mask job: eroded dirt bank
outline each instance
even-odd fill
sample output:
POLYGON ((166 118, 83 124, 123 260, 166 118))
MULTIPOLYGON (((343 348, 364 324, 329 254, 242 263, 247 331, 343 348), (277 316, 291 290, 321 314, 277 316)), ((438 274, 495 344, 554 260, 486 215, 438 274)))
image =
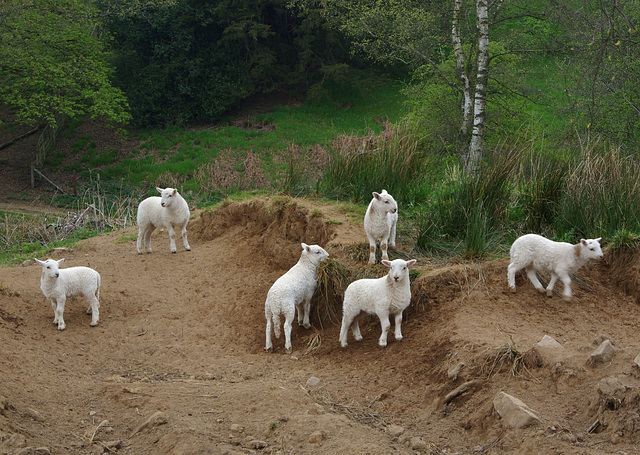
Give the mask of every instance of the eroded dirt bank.
MULTIPOLYGON (((66 258, 65 266, 88 265, 102 273, 100 326, 91 329, 83 299, 69 299, 65 313, 67 329, 60 333, 52 324, 52 311, 39 290, 40 266, 0 268, 0 454, 76 454, 111 453, 132 454, 281 453, 285 454, 492 453, 581 454, 636 453, 640 439, 639 380, 632 365, 640 350, 636 266, 620 267, 620 259, 610 258, 581 270, 583 286, 574 285, 576 298, 572 304, 538 295, 521 275, 515 296, 506 290, 506 259, 480 264, 439 265, 419 256, 419 276, 412 282, 413 298, 403 324, 404 342, 391 341, 387 349, 378 349, 379 324, 375 318, 363 325, 364 342, 340 349, 335 317, 326 313, 331 304, 321 292, 314 298, 313 329, 293 328, 293 356, 284 355, 283 340, 276 340, 274 354, 264 354, 264 299, 272 282, 298 260, 301 242, 322 244, 342 268, 382 276, 385 267, 367 268, 356 252, 365 248, 361 224, 336 206, 274 197, 230 204, 200 215, 189 224, 191 252, 170 253, 166 231, 153 234, 153 255, 136 255, 134 228, 94 238, 69 251, 52 251, 51 258, 66 258), (541 421, 523 429, 511 429, 493 409, 493 398, 502 390, 522 400, 535 411, 541 421), (611 361, 591 368, 586 360, 605 337, 614 341, 617 352, 611 361), (546 334, 563 345, 552 361, 527 353, 546 334), (469 389, 446 403, 445 396, 466 382, 469 389), (601 388, 601 380, 614 377, 621 384, 608 391, 601 388), (457 375, 448 374, 462 363, 457 375)), ((409 243, 401 240, 396 254, 411 255, 409 243)))

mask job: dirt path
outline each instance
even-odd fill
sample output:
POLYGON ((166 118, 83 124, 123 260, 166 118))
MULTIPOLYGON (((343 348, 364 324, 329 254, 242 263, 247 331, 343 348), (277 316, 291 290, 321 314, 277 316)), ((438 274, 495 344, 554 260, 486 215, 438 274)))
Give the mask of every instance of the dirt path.
MULTIPOLYGON (((506 292, 506 261, 438 266, 420 257, 420 276, 413 281, 413 301, 404 318, 402 343, 391 341, 387 349, 378 349, 379 324, 375 318, 362 325, 364 340, 341 350, 337 340, 340 327, 331 323, 326 301, 314 297, 313 329, 293 328, 293 356, 285 355, 282 338, 275 341, 275 353, 264 354, 264 299, 271 284, 298 259, 301 241, 321 244, 344 268, 365 270, 381 276, 384 268, 368 269, 353 251, 367 251, 360 224, 337 206, 273 198, 230 204, 213 213, 207 212, 189 224, 191 252, 170 253, 167 232, 156 232, 152 240, 153 255, 135 255, 135 227, 87 240, 74 250, 52 252, 51 258, 66 257, 65 266, 91 265, 102 274, 101 324, 91 329, 84 301, 69 299, 65 313, 66 331, 60 332, 51 324, 53 316, 39 289, 39 266, 1 268, 0 278, 0 453, 98 454, 210 454, 279 453, 285 454, 494 453, 576 454, 637 453, 640 434, 637 389, 640 383, 631 364, 640 351, 639 318, 635 299, 615 290, 607 264, 592 265, 581 272, 591 291, 576 286, 574 303, 540 297, 519 275, 517 295, 506 292), (493 409, 492 400, 502 390, 528 403, 541 421, 524 429, 510 429, 493 409), (545 335, 553 336, 563 347, 557 362, 521 362, 519 358, 545 335), (593 368, 585 364, 602 334, 614 340, 617 354, 609 363, 593 368), (613 398, 597 390, 601 379, 615 376, 625 387, 613 398), (467 381, 476 381, 469 391, 443 405, 443 397, 467 381), (463 362, 464 366, 456 377, 448 377, 449 370, 463 362), (507 347, 519 355, 514 358, 503 357, 507 347), (601 423, 590 433, 586 432, 597 420, 601 423)), ((400 253, 409 246, 400 242, 400 253)))

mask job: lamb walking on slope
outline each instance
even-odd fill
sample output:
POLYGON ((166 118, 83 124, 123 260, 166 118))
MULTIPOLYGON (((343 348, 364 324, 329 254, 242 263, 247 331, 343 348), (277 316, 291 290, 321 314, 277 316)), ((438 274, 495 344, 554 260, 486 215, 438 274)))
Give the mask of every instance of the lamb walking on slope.
POLYGON ((301 242, 302 251, 299 261, 288 271, 274 282, 267 295, 265 303, 266 331, 266 339, 265 350, 269 352, 273 349, 271 336, 272 328, 276 338, 279 338, 281 323, 280 316, 284 315, 285 348, 287 353, 292 352, 291 337, 292 324, 297 308, 299 325, 310 328, 309 316, 311 299, 317 286, 317 272, 319 264, 328 258, 329 254, 322 248, 317 245, 310 246, 301 242))
POLYGON ((66 327, 63 316, 67 296, 84 295, 89 303, 87 314, 92 314, 91 326, 97 326, 99 319, 99 295, 101 280, 99 273, 91 268, 82 266, 60 269, 59 265, 64 261, 64 258, 57 261, 50 259, 43 261, 36 259, 34 260, 42 266, 41 289, 46 299, 50 300, 54 313, 54 324, 58 325, 58 330, 63 331, 66 327))
POLYGON ((382 260, 382 264, 390 268, 389 272, 386 276, 375 279, 362 279, 355 281, 348 286, 345 292, 343 304, 343 316, 339 340, 343 348, 347 346, 347 334, 350 326, 356 341, 362 341, 359 325, 359 321, 367 314, 376 314, 380 320, 382 331, 379 341, 379 346, 383 348, 387 347, 387 333, 390 327, 389 315, 395 316, 395 339, 400 342, 403 338, 401 333, 402 311, 409 306, 411 297, 409 270, 416 262, 415 258, 408 261, 397 259, 393 261, 382 260))
POLYGON ((370 256, 369 263, 374 264, 376 260, 376 245, 379 241, 383 260, 388 260, 388 246, 395 247, 396 231, 396 226, 398 218, 397 210, 398 206, 394 199, 384 188, 381 193, 373 192, 373 197, 367 209, 364 219, 364 229, 370 245, 370 256))
POLYGON ((512 245, 510 251, 511 262, 508 267, 508 284, 512 291, 516 293, 515 276, 516 272, 524 268, 530 281, 540 293, 545 293, 545 290, 536 276, 536 272, 547 271, 552 275, 546 290, 547 297, 552 297, 554 286, 559 278, 564 284, 563 298, 567 303, 572 300, 571 281, 570 274, 575 272, 591 259, 602 259, 603 255, 600 244, 601 238, 595 239, 581 239, 580 243, 574 245, 564 242, 556 242, 535 234, 527 234, 516 239, 512 245))
POLYGON ((138 228, 137 249, 138 254, 143 254, 145 247, 148 254, 152 252, 150 243, 152 234, 155 229, 159 227, 163 227, 168 231, 170 239, 170 248, 172 253, 177 253, 175 241, 176 235, 175 230, 180 230, 184 246, 187 251, 191 251, 187 238, 187 234, 186 227, 190 217, 190 211, 187 203, 181 195, 173 188, 166 188, 164 189, 157 187, 157 191, 161 194, 161 197, 151 197, 147 198, 140 203, 138 208, 137 219, 138 228))

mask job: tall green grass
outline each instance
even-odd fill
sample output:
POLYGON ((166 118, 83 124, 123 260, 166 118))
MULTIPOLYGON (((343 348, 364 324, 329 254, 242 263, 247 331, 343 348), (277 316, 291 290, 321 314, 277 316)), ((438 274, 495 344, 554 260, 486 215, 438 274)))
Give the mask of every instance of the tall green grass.
POLYGON ((323 193, 330 197, 365 202, 370 201, 372 191, 380 191, 385 188, 400 204, 415 204, 425 200, 430 189, 430 181, 424 177, 429 169, 429 158, 421 144, 422 139, 416 127, 404 122, 395 125, 387 123, 385 129, 380 135, 352 136, 341 135, 335 139, 331 148, 330 159, 321 186, 323 193))

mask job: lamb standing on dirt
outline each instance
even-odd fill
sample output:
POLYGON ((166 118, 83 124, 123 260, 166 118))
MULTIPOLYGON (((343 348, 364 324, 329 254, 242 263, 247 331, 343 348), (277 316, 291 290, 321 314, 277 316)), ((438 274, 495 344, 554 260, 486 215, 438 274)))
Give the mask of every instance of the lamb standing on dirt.
POLYGON ((297 308, 299 325, 303 326, 307 329, 311 327, 309 320, 310 302, 317 286, 317 272, 319 264, 328 258, 329 254, 322 248, 317 245, 310 246, 301 242, 302 251, 299 261, 288 271, 274 282, 268 293, 265 303, 266 331, 266 342, 265 349, 268 353, 273 350, 271 337, 272 327, 276 338, 279 338, 281 325, 280 314, 284 315, 285 348, 287 353, 291 353, 292 348, 291 339, 292 322, 297 308))
POLYGON ((383 188, 382 193, 373 192, 373 197, 367 209, 364 219, 364 227, 370 246, 370 256, 369 263, 373 265, 376 261, 376 243, 379 242, 382 253, 382 260, 388 260, 388 246, 395 247, 396 230, 396 226, 398 218, 397 209, 397 204, 393 197, 383 188))
POLYGON ((87 313, 92 315, 90 326, 97 326, 99 319, 99 294, 101 282, 101 278, 98 272, 88 267, 81 266, 64 269, 58 267, 64 260, 64 258, 57 261, 50 259, 43 261, 36 259, 34 260, 42 266, 41 289, 46 299, 50 300, 54 313, 54 322, 60 331, 66 328, 63 316, 67 296, 84 295, 89 303, 87 313))
POLYGON ((139 204, 137 216, 138 231, 137 246, 137 250, 138 254, 143 254, 143 242, 147 252, 151 254, 151 235, 156 228, 163 227, 168 231, 170 239, 170 248, 172 253, 176 253, 175 237, 176 237, 175 229, 180 229, 184 247, 187 251, 191 251, 187 238, 187 234, 186 227, 190 217, 190 211, 187 203, 182 196, 178 193, 176 189, 170 188, 163 189, 156 187, 157 191, 161 194, 161 197, 150 197, 144 200, 139 204))
POLYGON ((362 341, 359 325, 359 320, 367 314, 376 314, 380 320, 382 331, 379 341, 379 346, 384 349, 387 345, 387 334, 390 327, 389 315, 395 315, 395 337, 397 341, 402 341, 403 337, 401 333, 402 312, 410 303, 411 296, 409 270, 416 262, 415 258, 408 261, 397 259, 393 261, 382 260, 382 264, 391 268, 386 276, 375 279, 360 279, 350 284, 345 291, 343 306, 343 316, 339 340, 343 348, 347 346, 347 334, 350 326, 356 341, 362 341))
POLYGON ((603 255, 600 244, 601 238, 595 239, 581 239, 580 243, 574 245, 564 242, 556 242, 535 234, 527 234, 516 239, 512 245, 510 251, 511 262, 508 267, 508 284, 512 291, 516 293, 515 278, 516 272, 524 268, 529 279, 537 290, 541 293, 546 292, 536 276, 536 271, 550 271, 551 277, 546 290, 547 297, 552 297, 555 284, 559 277, 564 285, 563 301, 570 302, 572 297, 570 274, 575 272, 591 259, 602 259, 603 255))

